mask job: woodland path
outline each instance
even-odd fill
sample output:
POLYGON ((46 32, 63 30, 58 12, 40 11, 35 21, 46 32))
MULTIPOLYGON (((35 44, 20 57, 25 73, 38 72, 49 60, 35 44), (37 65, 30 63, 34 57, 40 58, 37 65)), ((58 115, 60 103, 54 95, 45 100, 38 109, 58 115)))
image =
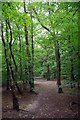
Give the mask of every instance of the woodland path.
POLYGON ((26 90, 22 97, 21 95, 20 97, 20 95, 18 96, 19 100, 20 108, 23 109, 18 112, 15 111, 11 109, 11 110, 7 110, 10 108, 11 108, 12 104, 11 100, 12 100, 10 96, 11 96, 11 93, 7 93, 7 91, 3 90, 3 118, 8 118, 6 117, 13 118, 78 118, 79 116, 79 106, 77 105, 70 106, 70 103, 76 101, 74 100, 78 101, 78 96, 76 93, 75 95, 69 94, 65 91, 68 90, 63 88, 64 92, 65 93, 59 94, 57 92, 57 88, 56 81, 37 80, 36 82, 35 80, 35 87, 38 93, 37 95, 32 93, 26 92, 26 90))

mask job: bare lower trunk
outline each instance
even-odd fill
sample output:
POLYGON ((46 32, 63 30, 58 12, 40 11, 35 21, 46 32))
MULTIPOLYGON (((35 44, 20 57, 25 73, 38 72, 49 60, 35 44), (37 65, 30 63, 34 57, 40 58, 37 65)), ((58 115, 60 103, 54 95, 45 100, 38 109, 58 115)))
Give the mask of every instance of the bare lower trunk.
POLYGON ((72 57, 70 60, 71 64, 71 88, 75 87, 75 85, 74 80, 75 82, 74 74, 73 61, 72 57))
POLYGON ((10 81, 9 76, 9 72, 8 63, 7 65, 7 90, 11 89, 10 88, 10 81))
POLYGON ((57 71, 57 81, 58 89, 58 93, 62 93, 63 92, 61 86, 61 67, 60 58, 59 45, 58 41, 54 41, 57 43, 55 43, 55 47, 56 59, 57 71))
POLYGON ((50 72, 49 63, 47 66, 47 80, 50 80, 50 72))

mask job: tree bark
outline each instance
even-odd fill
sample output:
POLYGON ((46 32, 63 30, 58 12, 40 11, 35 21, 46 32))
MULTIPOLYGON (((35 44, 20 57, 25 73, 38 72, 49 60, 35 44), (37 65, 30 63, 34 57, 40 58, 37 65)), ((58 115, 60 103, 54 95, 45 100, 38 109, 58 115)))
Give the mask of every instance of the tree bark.
POLYGON ((30 16, 31 14, 31 35, 32 47, 32 79, 31 84, 33 85, 31 85, 33 89, 34 87, 34 47, 33 34, 33 25, 32 14, 32 10, 30 16))
MULTIPOLYGON (((33 69, 34 63, 32 63, 34 60, 34 53, 33 40, 33 27, 32 25, 31 31, 32 35, 31 33, 32 43, 32 60, 31 57, 29 49, 28 35, 28 33, 27 26, 25 22, 25 27, 24 25, 25 31, 25 36, 26 44, 27 54, 27 58, 28 64, 27 62, 28 66, 27 64, 28 69, 27 67, 28 71, 29 75, 28 73, 28 79, 30 86, 30 90, 32 93, 34 86, 34 78, 33 74, 34 76, 33 69)), ((26 11, 26 7, 25 0, 24 1, 24 12, 27 13, 26 11)))
MULTIPOLYGON (((8 24, 10 31, 10 44, 9 42, 10 53, 15 66, 16 77, 17 77, 18 71, 17 65, 15 60, 14 55, 12 49, 12 43, 13 39, 12 34, 12 29, 10 23, 10 19, 8 17, 8 24)), ((14 71, 12 70, 12 71, 13 79, 19 93, 19 94, 23 94, 22 93, 17 83, 17 81, 15 81, 14 75, 14 71)), ((11 65, 11 70, 12 68, 12 67, 11 65)))
POLYGON ((47 61, 46 59, 47 63, 46 67, 47 69, 47 73, 46 74, 47 80, 50 80, 50 67, 48 62, 49 60, 49 55, 48 57, 49 54, 47 49, 46 48, 47 54, 47 59, 46 57, 47 61))
MULTIPOLYGON (((74 47, 75 46, 71 45, 68 47, 69 51, 70 55, 69 53, 70 59, 70 78, 71 84, 70 82, 71 88, 75 87, 75 82, 74 84, 75 79, 74 74, 74 62, 73 64, 74 60, 74 47)), ((72 35, 68 35, 69 44, 71 44, 71 36, 73 40, 73 33, 72 35)), ((70 32, 70 29, 67 30, 70 32)))
POLYGON ((10 86, 12 95, 13 95, 13 109, 17 110, 18 112, 19 108, 18 100, 14 93, 14 89, 15 89, 14 85, 14 81, 11 68, 11 64, 9 60, 8 59, 7 51, 6 44, 4 39, 3 30, 3 24, 1 20, 1 31, 2 35, 1 33, 2 40, 4 47, 4 51, 6 62, 9 72, 9 78, 11 82, 10 86))
POLYGON ((12 43, 13 39, 12 34, 12 29, 10 23, 10 19, 8 17, 8 24, 10 31, 10 43, 9 44, 11 56, 13 60, 15 67, 16 73, 16 75, 18 71, 16 62, 14 56, 12 49, 12 43))
MULTIPOLYGON (((7 66, 7 90, 9 90, 10 86, 10 82, 9 75, 9 71, 8 62, 6 62, 7 66)), ((6 35, 7 43, 6 48, 6 52, 8 52, 8 44, 9 40, 8 35, 8 30, 7 19, 6 20, 6 35)))
POLYGON ((47 66, 47 80, 50 80, 50 72, 49 63, 47 66))
POLYGON ((16 25, 18 30, 18 34, 19 42, 19 47, 20 59, 20 80, 22 80, 22 53, 21 55, 22 51, 22 47, 21 38, 19 31, 19 29, 20 29, 18 25, 16 25))
POLYGON ((78 59, 77 57, 78 61, 78 81, 77 86, 78 84, 78 88, 80 88, 80 4, 78 4, 78 46, 77 44, 78 48, 78 59))
POLYGON ((55 51, 56 59, 57 71, 57 81, 58 89, 58 93, 62 93, 63 92, 61 86, 61 67, 60 58, 59 45, 58 41, 55 41, 55 51))
POLYGON ((22 53, 21 46, 21 42, 20 33, 19 35, 19 39, 20 45, 19 43, 20 48, 19 52, 20 50, 20 80, 22 80, 22 62, 21 51, 22 53))
POLYGON ((71 65, 71 74, 70 72, 71 78, 71 82, 72 80, 71 84, 71 88, 75 87, 75 84, 73 82, 75 81, 74 74, 74 69, 73 64, 73 60, 72 55, 70 59, 71 65))

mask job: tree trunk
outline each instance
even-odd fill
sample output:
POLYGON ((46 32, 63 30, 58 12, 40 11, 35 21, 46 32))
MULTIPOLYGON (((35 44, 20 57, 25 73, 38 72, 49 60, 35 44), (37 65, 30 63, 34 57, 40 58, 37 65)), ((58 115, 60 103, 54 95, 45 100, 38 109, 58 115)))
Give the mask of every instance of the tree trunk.
POLYGON ((25 65, 25 70, 26 82, 27 84, 29 81, 29 77, 28 79, 29 75, 28 68, 26 64, 25 65))
MULTIPOLYGON (((28 69, 27 67, 28 71, 29 74, 27 75, 29 75, 28 78, 30 86, 30 90, 32 93, 34 86, 34 76, 32 75, 34 75, 33 71, 34 63, 32 63, 34 60, 34 52, 33 39, 33 27, 32 25, 31 31, 32 35, 31 33, 32 43, 32 59, 31 61, 31 57, 29 49, 28 35, 28 32, 27 27, 26 22, 24 27, 25 29, 25 36, 26 44, 27 54, 27 58, 28 64, 27 62, 28 66, 27 64, 28 69)), ((24 1, 24 12, 27 13, 26 11, 26 7, 25 0, 24 1)))
MULTIPOLYGON (((8 17, 8 24, 10 31, 10 43, 9 44, 11 56, 15 66, 16 74, 17 75, 17 73, 18 71, 16 62, 14 56, 12 49, 12 43, 13 39, 12 34, 12 29, 10 23, 10 19, 8 17)), ((16 77, 17 77, 17 76, 16 76, 16 77)))
POLYGON ((30 80, 31 82, 31 59, 29 49, 28 36, 28 32, 26 24, 25 23, 24 29, 25 27, 25 36, 26 44, 26 48, 27 58, 26 56, 27 60, 26 70, 28 70, 28 73, 27 71, 25 72, 29 74, 26 74, 27 78, 27 81, 25 82, 29 81, 30 86, 31 84, 30 80), (27 75, 28 75, 28 76, 27 77, 27 75))
POLYGON ((13 109, 17 110, 18 112, 19 108, 18 100, 14 93, 14 89, 13 85, 14 87, 14 82, 12 74, 12 71, 10 65, 10 61, 8 59, 7 51, 6 44, 4 39, 3 30, 3 23, 1 23, 1 31, 2 35, 1 33, 2 40, 4 47, 4 51, 6 62, 9 72, 9 78, 11 82, 10 86, 12 95, 13 95, 13 109), (15 108, 15 106, 16 106, 16 107, 15 108))
MULTIPOLYGON (((10 51, 11 56, 14 63, 15 67, 16 76, 15 77, 17 77, 18 71, 16 63, 13 52, 12 51, 12 43, 13 39, 12 34, 12 29, 10 23, 10 19, 8 17, 8 24, 10 31, 10 41, 9 45, 10 51)), ((17 83, 17 81, 15 81, 14 74, 13 69, 12 71, 13 79, 19 93, 19 94, 23 94, 22 93, 17 83)), ((11 68, 12 70, 12 66, 10 66, 11 68)))
MULTIPOLYGON (((9 90, 10 86, 10 82, 9 75, 9 71, 8 62, 6 62, 7 66, 7 90, 9 90)), ((6 51, 8 55, 8 44, 9 40, 8 35, 8 30, 7 19, 6 22, 6 38, 7 40, 6 51)))
POLYGON ((78 88, 80 88, 80 4, 78 4, 78 46, 77 44, 78 48, 78 82, 77 85, 78 83, 78 88))
POLYGON ((50 80, 50 72, 49 63, 47 66, 47 80, 50 80))
MULTIPOLYGON (((21 46, 21 41, 20 34, 18 32, 19 38, 19 47, 20 59, 20 80, 24 81, 23 82, 23 86, 24 90, 26 89, 25 86, 25 82, 26 81, 22 80, 22 62, 21 51, 22 53, 21 46)), ((18 29, 19 31, 19 26, 18 29)))
MULTIPOLYGON (((74 62, 73 64, 74 58, 74 47, 75 46, 71 45, 67 48, 71 51, 69 51, 70 55, 69 53, 70 59, 70 76, 71 84, 71 88, 75 87, 75 82, 74 84, 75 79, 74 74, 74 62)), ((68 35, 69 44, 71 44, 71 36, 73 40, 73 33, 72 35, 68 35)), ((69 34, 71 32, 70 28, 69 30, 68 28, 69 34)))
POLYGON ((20 80, 22 80, 22 55, 21 52, 22 54, 22 50, 21 47, 22 49, 21 41, 21 37, 19 31, 19 27, 20 26, 16 25, 18 29, 18 33, 19 43, 19 47, 20 59, 20 80))
POLYGON ((73 62, 73 58, 71 56, 70 60, 71 64, 71 82, 72 80, 71 84, 71 88, 75 87, 74 81, 75 81, 74 75, 73 71, 74 73, 73 62))
POLYGON ((59 45, 58 41, 55 41, 55 49, 56 59, 57 71, 57 81, 58 89, 58 93, 62 93, 63 92, 61 86, 61 67, 60 58, 59 45))
POLYGON ((31 13, 31 35, 32 47, 32 76, 31 87, 34 88, 34 47, 33 34, 33 25, 32 14, 32 10, 31 13))
POLYGON ((47 80, 50 80, 50 67, 48 62, 49 60, 49 54, 47 49, 46 48, 47 55, 46 59, 47 65, 46 66, 47 70, 46 75, 47 80))
POLYGON ((22 62, 21 51, 22 53, 21 48, 21 42, 20 33, 19 35, 19 39, 20 45, 19 43, 20 48, 19 53, 20 51, 20 80, 22 80, 22 62))

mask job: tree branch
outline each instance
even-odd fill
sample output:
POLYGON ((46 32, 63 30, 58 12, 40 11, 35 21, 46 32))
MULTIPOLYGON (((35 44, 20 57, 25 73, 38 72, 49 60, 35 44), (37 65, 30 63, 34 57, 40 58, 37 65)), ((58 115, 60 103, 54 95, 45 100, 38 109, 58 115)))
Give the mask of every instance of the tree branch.
POLYGON ((8 44, 12 45, 13 38, 12 37, 12 29, 10 23, 10 18, 8 18, 7 23, 9 27, 10 31, 10 36, 11 34, 10 38, 11 36, 10 43, 8 44))
POLYGON ((1 33, 2 41, 5 48, 6 44, 4 39, 3 30, 3 24, 1 20, 1 33))
POLYGON ((37 17, 37 19, 43 28, 50 32, 52 34, 49 28, 48 29, 45 25, 44 26, 41 22, 35 9, 33 7, 33 10, 37 17))

